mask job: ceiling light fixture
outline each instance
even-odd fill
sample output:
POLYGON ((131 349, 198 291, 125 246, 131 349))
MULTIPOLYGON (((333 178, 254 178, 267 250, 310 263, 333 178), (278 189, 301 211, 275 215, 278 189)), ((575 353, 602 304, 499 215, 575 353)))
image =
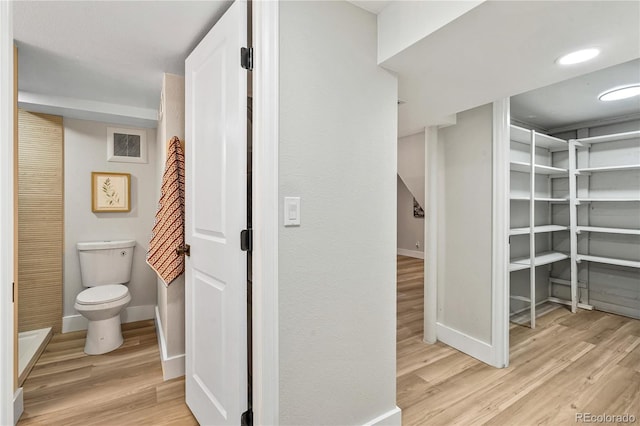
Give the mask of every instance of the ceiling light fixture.
POLYGON ((602 101, 612 101, 625 99, 640 95, 640 84, 634 84, 634 85, 619 87, 611 89, 599 95, 598 99, 602 101))
POLYGON ((599 55, 600 52, 599 49, 594 48, 590 48, 572 52, 559 58, 556 62, 561 65, 571 65, 581 63, 589 60, 594 58, 599 55))

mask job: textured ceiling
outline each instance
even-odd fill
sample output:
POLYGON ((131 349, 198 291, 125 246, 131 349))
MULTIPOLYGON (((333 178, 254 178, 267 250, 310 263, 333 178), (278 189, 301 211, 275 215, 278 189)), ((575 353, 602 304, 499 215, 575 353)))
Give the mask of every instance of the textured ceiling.
POLYGON ((184 74, 184 60, 199 41, 228 8, 232 1, 19 1, 14 3, 14 34, 19 50, 19 91, 154 109, 158 107, 163 73, 184 74))

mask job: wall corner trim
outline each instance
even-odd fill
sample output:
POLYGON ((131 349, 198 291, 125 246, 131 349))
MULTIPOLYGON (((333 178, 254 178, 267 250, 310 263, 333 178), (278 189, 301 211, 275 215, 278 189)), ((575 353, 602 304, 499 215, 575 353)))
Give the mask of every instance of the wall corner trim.
POLYGON ((254 240, 253 263, 253 301, 254 305, 253 332, 254 367, 253 380, 254 424, 279 424, 280 386, 278 303, 279 183, 279 108, 280 90, 279 86, 280 2, 272 1, 258 1, 252 3, 253 46, 255 50, 253 78, 253 140, 262 142, 253 146, 253 218, 254 240))
POLYGON ((401 409, 396 406, 395 408, 375 418, 364 424, 364 426, 401 426, 401 409))
POLYGON ((185 354, 181 354, 172 356, 168 356, 168 352, 158 308, 156 305, 155 310, 155 315, 156 331, 160 353, 164 381, 170 380, 185 375, 185 354))
POLYGON ((15 391, 13 402, 14 410, 14 424, 17 424, 20 418, 24 411, 24 397, 23 388, 21 387, 15 391))
POLYGON ((504 98, 493 103, 492 112, 493 116, 492 125, 492 257, 492 360, 488 363, 500 368, 509 366, 509 294, 510 278, 508 261, 509 257, 509 251, 510 205, 509 201, 510 187, 510 170, 509 165, 510 151, 510 98, 504 98))
POLYGON ((487 343, 438 322, 437 325, 437 340, 463 352, 481 361, 490 365, 497 366, 493 364, 493 347, 487 343))

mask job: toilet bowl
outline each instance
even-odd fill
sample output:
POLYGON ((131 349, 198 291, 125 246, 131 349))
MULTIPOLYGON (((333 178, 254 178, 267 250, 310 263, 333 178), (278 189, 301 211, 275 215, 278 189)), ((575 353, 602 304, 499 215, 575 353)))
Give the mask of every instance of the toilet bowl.
POLYGON ((116 349, 123 344, 120 314, 132 300, 128 288, 125 284, 129 282, 131 277, 132 263, 135 240, 124 240, 122 241, 104 241, 77 243, 77 249, 79 255, 82 285, 88 288, 78 294, 74 306, 75 310, 88 320, 87 336, 84 350, 86 354, 93 355, 103 354, 116 349))
POLYGON ((88 322, 87 334, 84 352, 90 355, 102 354, 116 349, 122 345, 123 341, 121 330, 120 312, 127 307, 131 300, 131 296, 126 286, 117 284, 90 288, 83 291, 77 296, 74 307, 78 313, 87 318, 88 322))

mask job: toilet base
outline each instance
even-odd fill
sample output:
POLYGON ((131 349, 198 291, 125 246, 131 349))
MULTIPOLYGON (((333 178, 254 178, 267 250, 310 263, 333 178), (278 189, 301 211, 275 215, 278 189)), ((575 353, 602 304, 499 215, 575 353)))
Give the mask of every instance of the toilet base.
POLYGON ((123 344, 123 340, 121 327, 120 314, 104 320, 89 321, 84 352, 89 355, 97 355, 106 353, 115 350, 123 344))

